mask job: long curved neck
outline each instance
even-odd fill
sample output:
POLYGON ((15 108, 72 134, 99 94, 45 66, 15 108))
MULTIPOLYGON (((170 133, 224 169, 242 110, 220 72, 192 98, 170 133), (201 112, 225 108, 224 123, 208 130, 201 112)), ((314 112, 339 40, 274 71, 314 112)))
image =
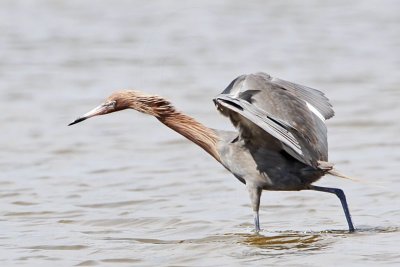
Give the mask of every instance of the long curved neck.
POLYGON ((182 113, 181 113, 174 110, 165 114, 161 114, 160 116, 156 116, 158 120, 167 126, 188 139, 201 147, 218 161, 221 162, 219 154, 217 150, 217 142, 220 140, 215 131, 205 126, 191 117, 182 113))
POLYGON ((182 135, 202 148, 217 160, 220 162, 220 157, 217 149, 217 145, 219 138, 215 131, 205 126, 197 121, 193 118, 177 111, 168 100, 156 95, 149 95, 133 91, 131 91, 129 96, 124 99, 126 107, 134 109, 140 112, 154 116, 161 122, 178 133, 182 135))

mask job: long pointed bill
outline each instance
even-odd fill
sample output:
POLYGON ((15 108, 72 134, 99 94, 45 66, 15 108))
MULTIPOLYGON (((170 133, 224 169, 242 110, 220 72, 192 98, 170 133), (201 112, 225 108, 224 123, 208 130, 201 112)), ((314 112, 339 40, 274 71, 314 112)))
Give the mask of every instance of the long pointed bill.
POLYGON ((75 120, 69 124, 67 125, 70 126, 77 123, 81 122, 89 118, 94 116, 106 114, 107 112, 107 106, 103 104, 102 104, 80 117, 75 120))

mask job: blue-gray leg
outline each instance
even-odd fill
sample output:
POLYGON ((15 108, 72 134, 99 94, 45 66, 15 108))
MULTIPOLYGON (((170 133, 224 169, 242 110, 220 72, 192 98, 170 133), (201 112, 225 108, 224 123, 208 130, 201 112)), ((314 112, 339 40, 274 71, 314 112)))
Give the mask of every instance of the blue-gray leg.
POLYGON ((254 219, 255 231, 258 232, 260 231, 259 212, 260 201, 262 190, 262 189, 256 186, 254 186, 249 183, 247 183, 246 186, 248 190, 252 205, 253 213, 254 211, 254 219))
POLYGON ((259 213, 260 212, 256 211, 254 213, 254 219, 255 231, 258 232, 260 231, 260 226, 259 217, 259 213))
POLYGON ((349 210, 344 192, 341 189, 335 188, 322 187, 318 186, 311 185, 307 188, 310 190, 313 190, 322 192, 326 192, 335 194, 340 200, 345 214, 349 229, 350 232, 354 232, 355 228, 354 228, 349 210))

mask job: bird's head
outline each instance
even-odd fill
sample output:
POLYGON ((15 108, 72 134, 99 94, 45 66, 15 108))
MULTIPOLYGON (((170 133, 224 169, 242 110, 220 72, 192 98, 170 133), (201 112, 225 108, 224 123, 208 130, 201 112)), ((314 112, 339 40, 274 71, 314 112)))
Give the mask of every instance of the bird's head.
POLYGON ((142 92, 134 90, 121 90, 113 93, 100 105, 75 120, 71 123, 69 125, 75 124, 95 116, 102 115, 118 111, 130 108, 146 114, 152 115, 158 117, 167 111, 173 109, 168 101, 158 96, 146 94, 142 92))

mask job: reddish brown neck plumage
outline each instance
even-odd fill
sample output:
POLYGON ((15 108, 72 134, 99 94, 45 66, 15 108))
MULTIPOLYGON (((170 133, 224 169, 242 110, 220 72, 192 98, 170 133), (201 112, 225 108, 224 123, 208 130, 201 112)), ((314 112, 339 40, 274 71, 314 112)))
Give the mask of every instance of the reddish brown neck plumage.
POLYGON ((131 108, 147 114, 155 116, 158 120, 167 126, 201 147, 217 160, 220 161, 220 157, 217 148, 217 143, 219 139, 216 132, 200 123, 193 118, 177 111, 175 109, 170 102, 161 97, 152 95, 147 95, 137 92, 132 91, 131 97, 127 98, 129 103, 127 106, 131 108))
POLYGON ((161 116, 157 116, 157 119, 170 128, 179 133, 191 141, 195 143, 201 147, 217 160, 220 161, 220 157, 217 148, 217 143, 219 139, 215 132, 209 128, 206 127, 191 117, 181 113, 174 111, 168 114, 162 114, 161 116))

